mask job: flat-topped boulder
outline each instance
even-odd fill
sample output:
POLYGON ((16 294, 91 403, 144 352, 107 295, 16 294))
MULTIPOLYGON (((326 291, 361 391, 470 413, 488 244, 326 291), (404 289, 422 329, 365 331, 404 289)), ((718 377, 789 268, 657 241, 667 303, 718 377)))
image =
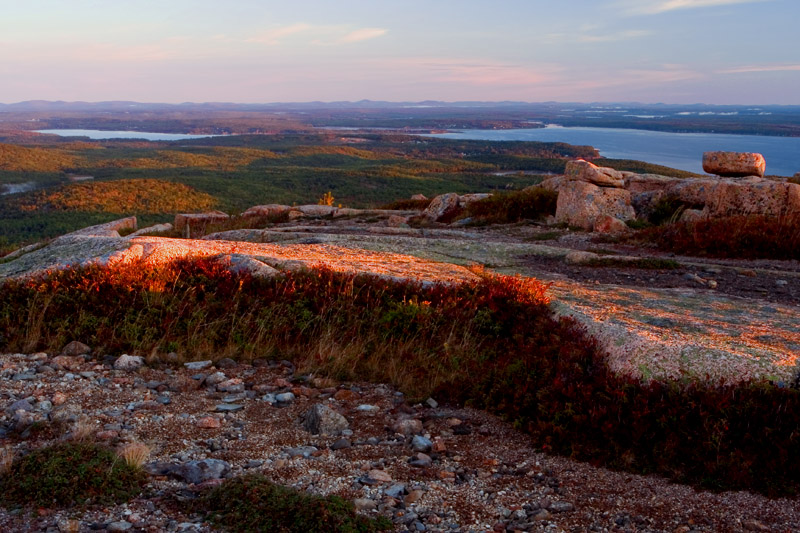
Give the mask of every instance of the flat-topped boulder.
POLYGON ((557 203, 555 218, 557 223, 563 223, 590 231, 594 228, 595 222, 600 216, 609 216, 624 222, 635 218, 636 214, 631 202, 631 195, 629 191, 620 188, 602 187, 583 181, 571 181, 560 188, 557 203))
POLYGON ((251 207, 244 211, 241 216, 246 218, 255 217, 269 217, 281 215, 289 211, 291 207, 287 205, 277 204, 267 204, 265 205, 259 205, 251 207))
POLYGON ((765 173, 766 163, 763 155, 756 153, 714 151, 704 153, 702 162, 704 171, 716 175, 724 177, 737 177, 754 176, 763 177, 765 173))
POLYGON ((218 211, 210 211, 210 212, 187 214, 176 214, 173 225, 175 230, 183 233, 187 233, 191 234, 197 231, 203 232, 208 226, 229 220, 230 216, 224 212, 218 211))

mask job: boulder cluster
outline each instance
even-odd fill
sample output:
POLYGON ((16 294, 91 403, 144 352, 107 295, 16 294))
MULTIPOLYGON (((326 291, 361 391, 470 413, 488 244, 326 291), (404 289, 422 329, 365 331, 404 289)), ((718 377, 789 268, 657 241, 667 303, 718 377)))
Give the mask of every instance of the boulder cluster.
POLYGON ((591 231, 610 233, 627 231, 625 222, 636 219, 647 219, 659 205, 667 202, 680 209, 679 220, 687 220, 756 214, 770 216, 785 216, 800 213, 800 185, 781 178, 764 177, 765 161, 761 154, 727 152, 706 152, 703 158, 704 169, 717 175, 685 179, 652 174, 641 174, 600 167, 583 160, 569 161, 566 166, 565 174, 548 179, 539 186, 559 191, 555 221, 591 231))

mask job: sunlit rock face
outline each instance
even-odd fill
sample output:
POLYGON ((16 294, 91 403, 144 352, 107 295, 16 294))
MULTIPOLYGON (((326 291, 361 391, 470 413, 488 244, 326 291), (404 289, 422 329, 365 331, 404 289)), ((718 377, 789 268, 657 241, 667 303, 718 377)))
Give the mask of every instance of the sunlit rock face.
POLYGON ((624 189, 601 187, 582 181, 571 181, 560 190, 557 202, 556 221, 591 231, 599 217, 606 215, 624 221, 631 220, 637 216, 631 204, 631 193, 624 189))
POLYGON ((613 169, 605 167, 600 167, 581 159, 567 162, 565 169, 565 177, 569 180, 573 180, 587 182, 599 186, 621 188, 625 185, 624 179, 622 173, 613 169))
POLYGON ((712 151, 703 153, 703 171, 716 175, 724 177, 737 177, 754 176, 763 177, 765 173, 766 163, 764 157, 758 153, 712 151))

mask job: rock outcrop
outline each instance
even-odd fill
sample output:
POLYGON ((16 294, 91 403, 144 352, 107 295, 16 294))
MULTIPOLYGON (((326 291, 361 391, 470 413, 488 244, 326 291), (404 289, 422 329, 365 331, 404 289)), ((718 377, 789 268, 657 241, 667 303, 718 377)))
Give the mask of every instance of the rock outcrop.
POLYGON ((600 167, 581 159, 567 162, 565 169, 565 177, 569 180, 573 180, 586 182, 603 187, 609 187, 622 188, 624 185, 624 179, 622 173, 616 170, 605 167, 600 167))
POLYGON ((206 228, 211 225, 226 221, 230 218, 228 214, 220 211, 210 211, 212 212, 188 214, 176 214, 174 221, 174 229, 189 236, 196 232, 205 232, 206 228))
POLYGON ((582 228, 591 231, 594 227, 595 221, 602 216, 609 216, 624 221, 635 219, 636 214, 631 204, 631 195, 629 191, 620 188, 600 187, 591 183, 583 181, 570 180, 560 188, 557 203, 556 222, 582 228))

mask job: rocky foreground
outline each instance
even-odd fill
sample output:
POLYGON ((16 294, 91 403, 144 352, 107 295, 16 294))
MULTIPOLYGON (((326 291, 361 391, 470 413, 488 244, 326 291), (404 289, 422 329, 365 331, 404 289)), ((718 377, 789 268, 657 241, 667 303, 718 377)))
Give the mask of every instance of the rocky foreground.
POLYGON ((800 531, 800 508, 796 500, 772 499, 744 492, 712 494, 656 478, 620 473, 537 452, 528 437, 486 413, 436 404, 435 398, 416 403, 384 385, 333 382, 296 373, 291 364, 256 360, 250 364, 224 359, 217 362, 154 362, 147 366, 139 357, 80 353, 89 348, 73 342, 63 354, 2 354, 2 413, 0 437, 15 454, 57 439, 94 439, 116 447, 132 442, 144 442, 152 450, 145 466, 151 478, 143 495, 124 505, 90 510, 10 509, 0 510, 0 531, 211 531, 200 517, 184 513, 185 503, 224 478, 259 471, 277 482, 321 494, 335 493, 353 500, 362 513, 389 516, 400 531, 649 531, 653 532, 800 531))

